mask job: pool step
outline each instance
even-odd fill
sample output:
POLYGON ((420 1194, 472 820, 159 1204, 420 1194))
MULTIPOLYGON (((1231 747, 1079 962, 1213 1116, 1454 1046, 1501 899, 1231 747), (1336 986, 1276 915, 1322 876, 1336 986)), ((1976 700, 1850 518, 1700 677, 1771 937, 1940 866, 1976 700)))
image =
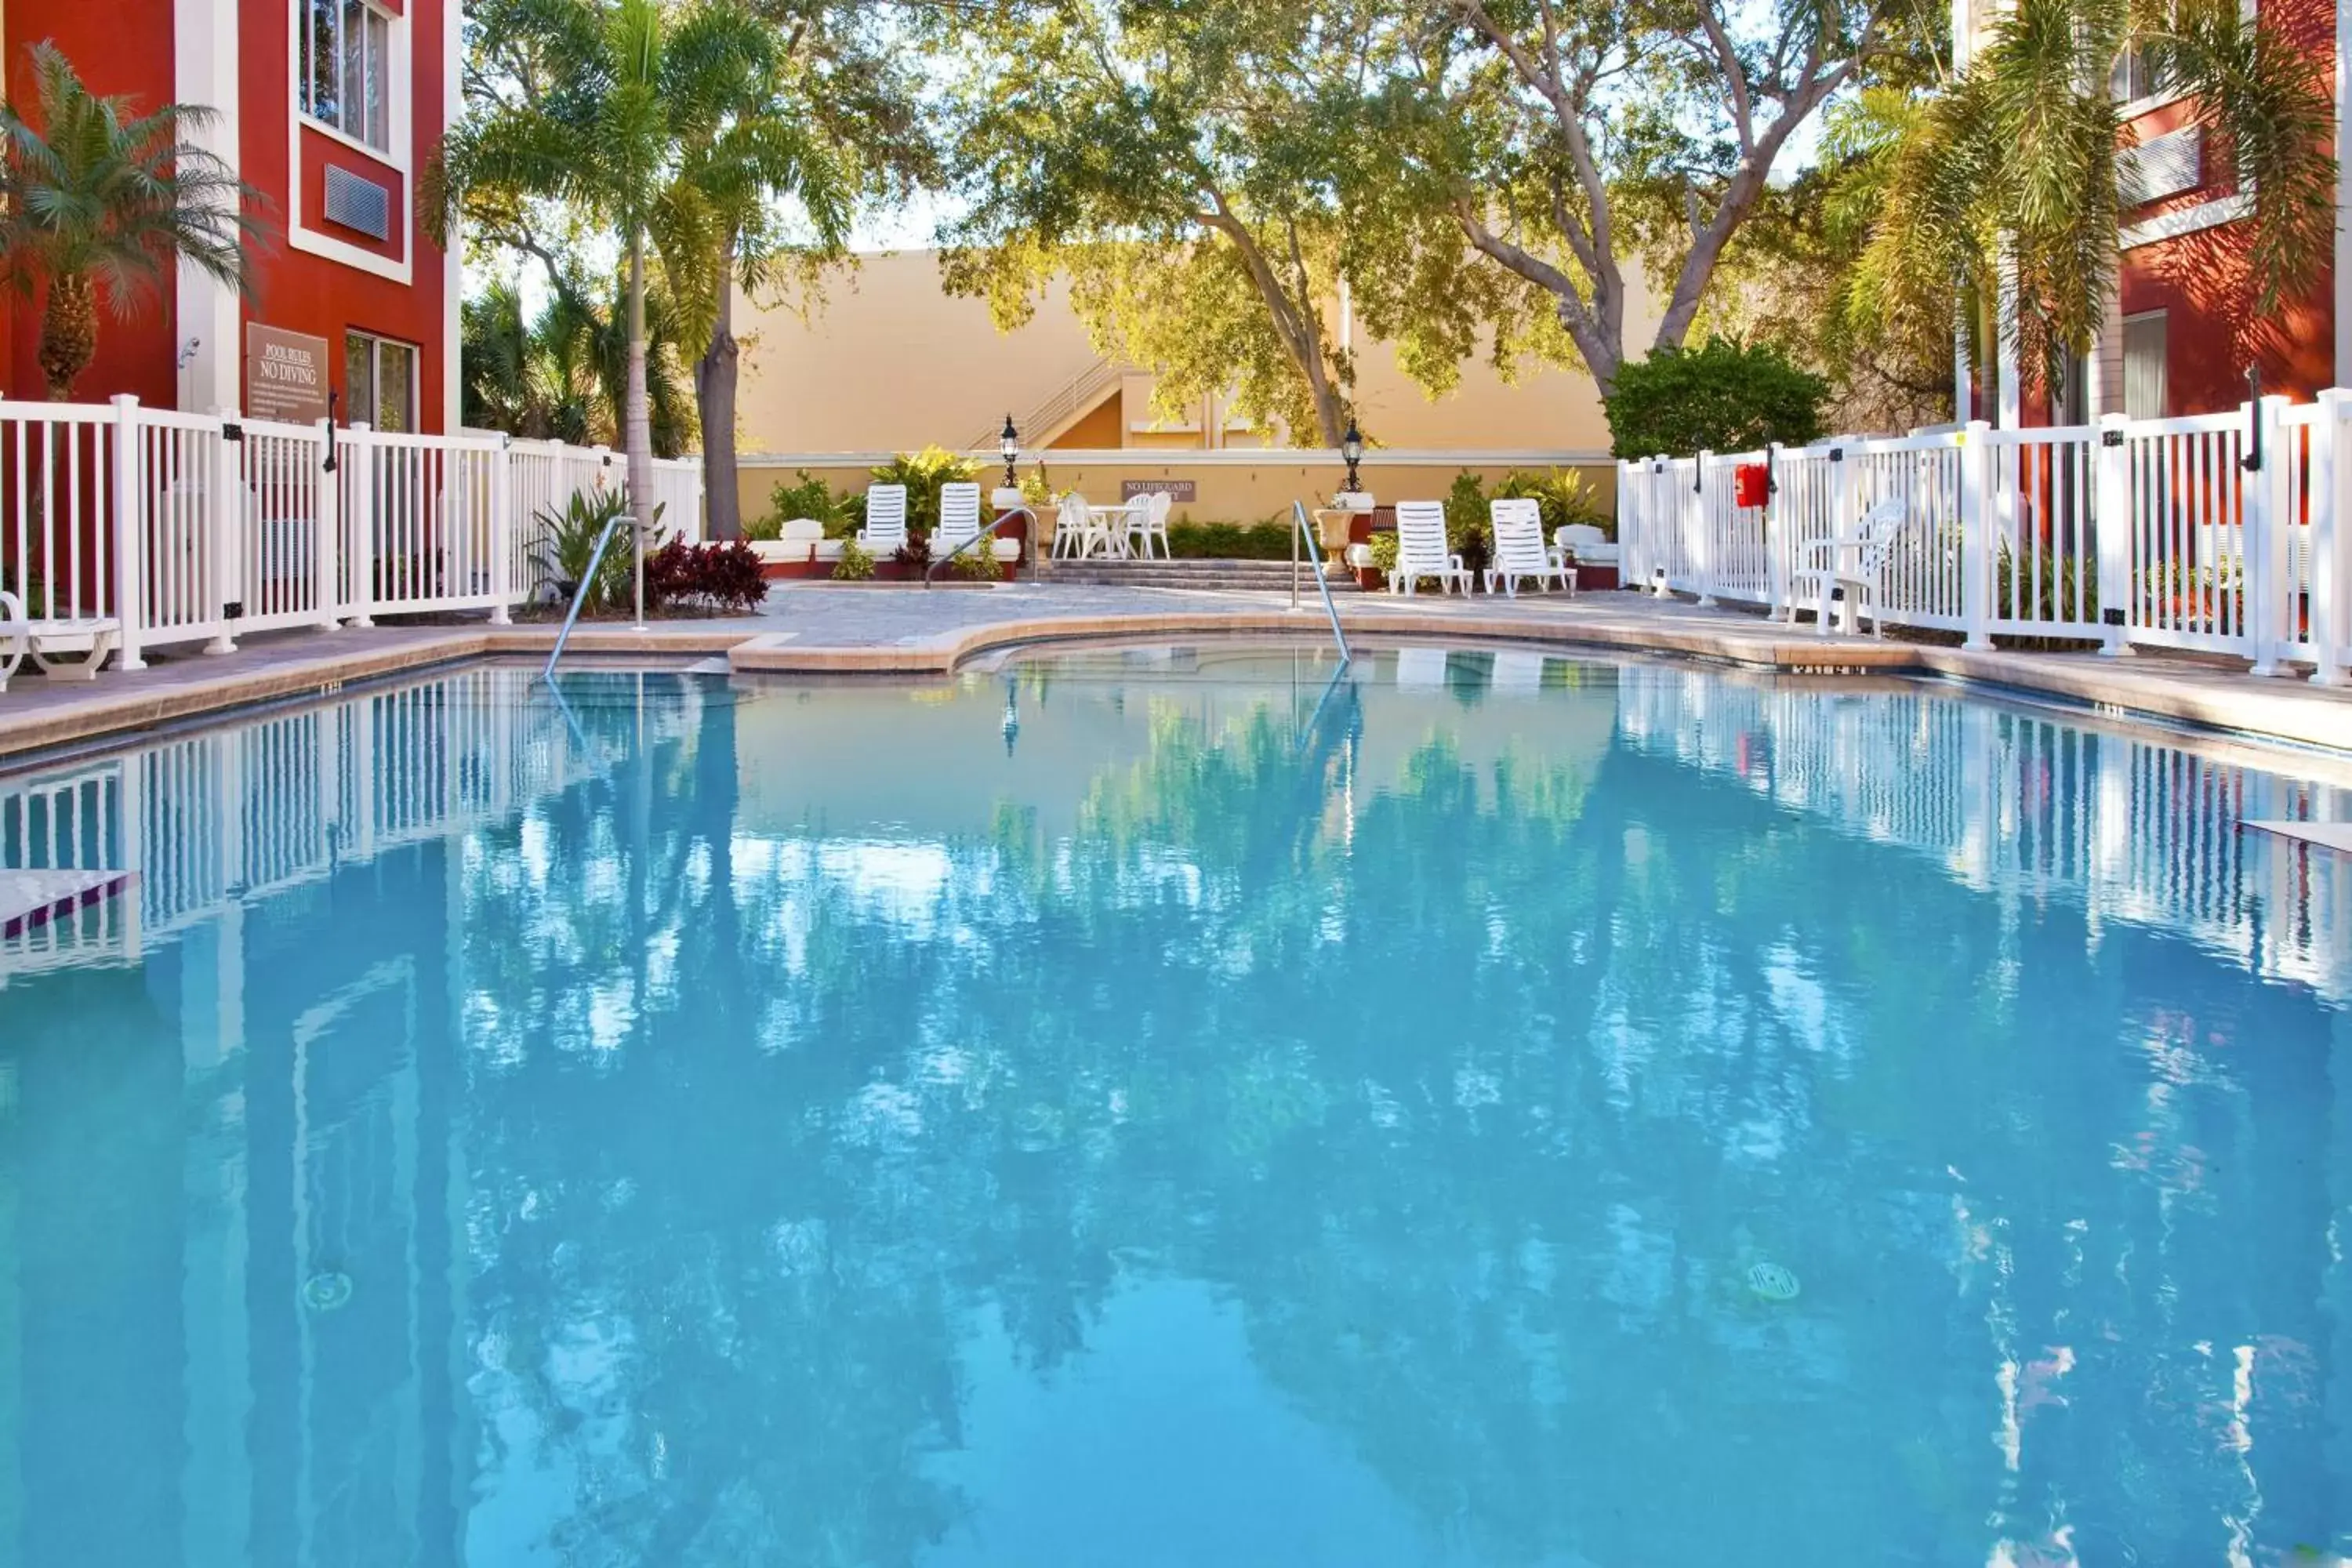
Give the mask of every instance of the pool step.
MULTIPOLYGON (((1286 561, 1213 559, 1149 560, 1145 561, 1091 560, 1054 562, 1036 580, 1045 584, 1201 589, 1287 593, 1292 582, 1292 565, 1286 561)), ((1302 563, 1297 573, 1302 593, 1315 593, 1311 566, 1302 563)), ((1344 576, 1330 583, 1334 594, 1360 592, 1352 576, 1344 576)))

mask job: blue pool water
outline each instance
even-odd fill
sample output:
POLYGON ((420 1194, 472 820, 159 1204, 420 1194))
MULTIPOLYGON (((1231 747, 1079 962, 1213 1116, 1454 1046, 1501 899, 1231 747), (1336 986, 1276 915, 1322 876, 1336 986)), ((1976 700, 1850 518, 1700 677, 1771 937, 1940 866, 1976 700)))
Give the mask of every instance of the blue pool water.
POLYGON ((1420 649, 1376 654, 1339 681, 1311 650, 1252 647, 1038 658, 940 685, 752 685, 685 675, 575 675, 560 708, 511 669, 473 669, 0 780, 4 862, 136 868, 134 896, 0 948, 0 1562, 37 1564, 1037 1564, 2298 1563, 2352 1550, 2352 876, 2340 860, 2235 828, 2241 816, 2352 818, 2347 765, 2083 724, 1918 686, 1789 685, 1700 669, 1420 649))

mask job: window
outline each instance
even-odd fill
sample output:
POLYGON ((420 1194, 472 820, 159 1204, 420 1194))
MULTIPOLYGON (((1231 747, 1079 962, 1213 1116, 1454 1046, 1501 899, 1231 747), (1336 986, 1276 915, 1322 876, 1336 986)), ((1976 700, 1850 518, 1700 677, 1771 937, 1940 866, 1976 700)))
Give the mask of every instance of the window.
POLYGON ((301 0, 302 110, 305 114, 378 151, 390 151, 391 142, 389 106, 393 74, 391 19, 362 0, 301 0))
POLYGON ((2131 47, 2116 62, 2111 79, 2112 95, 2120 103, 2135 103, 2167 91, 2166 81, 2141 49, 2131 47))
POLYGON ((2125 317, 2123 323, 2123 375, 2124 414, 2130 419, 2161 418, 2167 415, 2168 313, 2160 310, 2125 317))
POLYGON ((350 423, 364 423, 378 430, 410 433, 415 429, 416 350, 414 346, 357 331, 347 331, 345 340, 346 360, 345 417, 350 423))

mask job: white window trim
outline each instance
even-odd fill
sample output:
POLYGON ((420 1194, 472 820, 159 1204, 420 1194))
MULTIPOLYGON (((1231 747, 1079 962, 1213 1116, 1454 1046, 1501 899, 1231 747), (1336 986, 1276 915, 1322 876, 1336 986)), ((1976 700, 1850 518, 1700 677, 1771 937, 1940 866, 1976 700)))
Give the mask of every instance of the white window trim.
POLYGON ((367 0, 360 0, 363 7, 386 20, 388 53, 385 85, 390 97, 386 105, 387 147, 381 150, 335 125, 310 114, 302 106, 303 90, 307 83, 301 53, 303 19, 309 6, 307 0, 290 0, 293 108, 300 123, 362 154, 399 169, 404 176, 409 173, 411 88, 409 17, 405 9, 396 15, 367 0))
POLYGON ((2228 224, 2250 216, 2252 209, 2252 193, 2242 191, 2125 226, 2118 232, 2118 248, 2127 250, 2228 224))
POLYGON ((413 180, 411 173, 413 79, 409 15, 391 16, 387 120, 392 149, 382 152, 306 113, 302 107, 302 14, 308 0, 286 0, 289 24, 288 66, 289 174, 287 238, 289 247, 407 286, 413 279, 413 180), (394 205, 401 255, 389 258, 306 226, 303 214, 301 139, 306 130, 398 172, 402 187, 394 205))

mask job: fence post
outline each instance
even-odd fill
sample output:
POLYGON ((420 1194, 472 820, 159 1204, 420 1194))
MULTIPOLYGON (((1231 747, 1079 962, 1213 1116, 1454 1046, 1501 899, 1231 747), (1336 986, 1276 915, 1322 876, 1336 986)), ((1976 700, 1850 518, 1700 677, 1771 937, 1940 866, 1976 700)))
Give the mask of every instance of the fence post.
POLYGON ((2250 639, 2251 675, 2266 677, 2277 674, 2285 597, 2284 590, 2292 522, 2284 500, 2292 458, 2284 447, 2283 414, 2290 400, 2273 394, 2247 405, 2256 447, 2248 456, 2257 466, 2242 469, 2241 525, 2243 531, 2242 567, 2246 578, 2242 604, 2242 631, 2250 639))
POLYGON ((209 444, 215 459, 205 499, 205 511, 212 549, 212 597, 222 617, 221 628, 204 648, 207 655, 229 654, 236 651, 226 606, 235 602, 249 616, 255 608, 247 601, 247 586, 245 567, 256 552, 248 549, 247 521, 240 502, 243 492, 238 460, 243 447, 226 438, 228 417, 223 415, 209 444))
POLYGON ((1709 498, 1706 493, 1710 451, 1703 448, 1696 454, 1694 462, 1694 487, 1683 502, 1693 523, 1686 535, 1694 542, 1692 563, 1697 608, 1713 607, 1717 602, 1714 596, 1716 542, 1709 519, 1709 498))
POLYGON ((341 494, 337 473, 320 470, 313 476, 316 481, 313 528, 314 611, 318 628, 328 631, 340 630, 346 586, 343 572, 341 494))
POLYGON ((2094 549, 2097 612, 2103 631, 2102 656, 2121 657, 2131 651, 2127 637, 2131 587, 2131 539, 2132 500, 2129 454, 2125 434, 2129 422, 2123 415, 2111 413, 2099 417, 2094 475, 2094 549))
POLYGON ((1784 468, 1785 448, 1781 442, 1772 441, 1766 447, 1767 489, 1759 522, 1763 546, 1767 620, 1783 620, 1793 614, 1787 595, 1788 579, 1784 543, 1787 529, 1777 504, 1778 479, 1784 468))
POLYGON ((504 626, 511 623, 509 598, 513 596, 511 544, 513 503, 512 486, 513 470, 509 457, 510 437, 503 436, 489 453, 488 505, 489 590, 494 596, 488 623, 504 626))
POLYGON ((119 628, 114 668, 133 671, 146 667, 140 652, 144 616, 143 581, 147 534, 147 500, 142 482, 136 423, 139 400, 135 395, 122 394, 112 396, 114 446, 110 477, 113 505, 115 607, 119 628))
POLYGON ((1966 651, 1990 651, 1993 646, 1988 631, 1991 593, 1990 570, 1998 521, 1993 511, 1999 501, 1994 493, 1994 447, 1990 439, 1991 426, 1984 420, 1972 420, 1966 426, 1960 448, 1961 502, 1961 596, 1966 651))
MULTIPOLYGON (((375 500, 372 456, 367 439, 371 426, 357 422, 345 428, 337 460, 341 470, 324 474, 321 483, 338 489, 340 500, 348 500, 344 521, 350 542, 344 609, 356 612, 345 616, 345 625, 359 628, 373 627, 372 611, 375 601, 375 500)), ((329 428, 327 421, 320 422, 322 432, 329 428)))
POLYGON ((2318 393, 2319 414, 2312 427, 2310 467, 2305 494, 2310 531, 2310 587, 2309 636, 2315 665, 2312 684, 2333 687, 2345 682, 2340 653, 2352 637, 2352 583, 2347 583, 2347 541, 2352 541, 2352 523, 2347 523, 2344 493, 2352 474, 2352 455, 2344 452, 2340 426, 2347 407, 2352 407, 2352 394, 2336 387, 2318 393))
MULTIPOLYGON (((1853 537, 1864 510, 1862 503, 1863 464, 1859 459, 1866 442, 1859 437, 1833 445, 1834 487, 1824 563, 1833 570, 1838 565, 1841 543, 1853 537)), ((1832 630, 1828 618, 1836 612, 1828 605, 1825 594, 1817 613, 1816 634, 1826 635, 1832 630)), ((1853 608, 1853 625, 1859 626, 1860 608, 1858 603, 1853 608)), ((1792 603, 1790 618, 1793 623, 1796 614, 1792 603)))

